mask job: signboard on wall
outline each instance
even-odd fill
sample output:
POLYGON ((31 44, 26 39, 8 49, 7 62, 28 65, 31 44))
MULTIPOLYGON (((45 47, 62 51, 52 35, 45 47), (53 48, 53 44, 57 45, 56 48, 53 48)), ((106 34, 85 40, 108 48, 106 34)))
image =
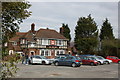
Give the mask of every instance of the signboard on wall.
POLYGON ((55 40, 50 40, 50 45, 55 45, 55 40))

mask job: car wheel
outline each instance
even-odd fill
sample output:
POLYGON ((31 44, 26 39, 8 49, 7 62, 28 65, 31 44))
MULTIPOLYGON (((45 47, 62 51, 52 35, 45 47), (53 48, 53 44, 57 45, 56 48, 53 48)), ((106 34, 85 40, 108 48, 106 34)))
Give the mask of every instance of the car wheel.
POLYGON ((98 64, 101 65, 101 63, 102 62, 98 61, 98 64))
POLYGON ((94 66, 94 63, 92 62, 89 64, 92 66, 94 66))
POLYGON ((57 62, 55 62, 54 65, 57 66, 60 64, 57 62))
POLYGON ((118 61, 118 64, 120 64, 120 61, 118 61))
POLYGON ((44 61, 42 61, 42 64, 45 65, 47 63, 44 61))
POLYGON ((97 64, 93 64, 96 66, 98 66, 98 62, 97 64))
POLYGON ((111 64, 108 62, 107 60, 107 64, 111 64))
POLYGON ((76 67, 76 64, 74 63, 73 62, 71 66, 73 67, 76 67))
POLYGON ((78 67, 82 66, 80 65, 76 66, 78 67))

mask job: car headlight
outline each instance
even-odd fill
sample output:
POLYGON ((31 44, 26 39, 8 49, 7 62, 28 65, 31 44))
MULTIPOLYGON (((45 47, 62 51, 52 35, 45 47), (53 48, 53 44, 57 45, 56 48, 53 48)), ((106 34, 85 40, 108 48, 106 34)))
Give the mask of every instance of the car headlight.
POLYGON ((93 61, 96 62, 98 61, 93 61))

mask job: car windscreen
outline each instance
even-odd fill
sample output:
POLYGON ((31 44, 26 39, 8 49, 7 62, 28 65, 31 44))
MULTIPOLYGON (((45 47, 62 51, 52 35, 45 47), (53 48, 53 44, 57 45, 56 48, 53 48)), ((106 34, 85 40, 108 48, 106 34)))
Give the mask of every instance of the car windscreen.
POLYGON ((92 60, 96 60, 98 58, 94 57, 88 57, 92 59, 92 60))
POLYGON ((105 59, 103 57, 99 56, 96 57, 99 59, 105 59))
POLYGON ((48 59, 44 56, 41 56, 42 59, 48 59))
POLYGON ((81 60, 81 58, 77 56, 73 56, 76 58, 74 59, 81 60))

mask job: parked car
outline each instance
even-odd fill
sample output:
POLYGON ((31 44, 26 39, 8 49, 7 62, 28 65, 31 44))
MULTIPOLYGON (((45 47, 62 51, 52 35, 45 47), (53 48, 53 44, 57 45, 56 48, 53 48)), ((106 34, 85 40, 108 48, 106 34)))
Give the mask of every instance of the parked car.
POLYGON ((105 58, 113 61, 111 62, 118 63, 120 64, 120 59, 118 57, 114 56, 108 56, 105 58))
POLYGON ((93 66, 97 66, 98 64, 98 62, 94 59, 91 58, 93 57, 85 56, 79 56, 81 59, 82 60, 82 64, 87 64, 93 66))
POLYGON ((106 59, 104 57, 100 56, 96 56, 97 58, 103 60, 104 62, 104 63, 108 64, 112 63, 112 60, 106 59))
POLYGON ((98 58, 94 55, 83 55, 85 56, 89 56, 92 60, 96 60, 98 63, 98 64, 102 65, 105 64, 105 61, 98 58))
POLYGON ((58 59, 53 62, 55 66, 62 65, 66 66, 79 67, 81 66, 82 62, 80 58, 75 56, 64 56, 66 57, 62 57, 58 59))
POLYGON ((31 56, 29 60, 29 64, 52 64, 54 60, 52 59, 48 59, 44 56, 36 55, 35 56, 31 56))

